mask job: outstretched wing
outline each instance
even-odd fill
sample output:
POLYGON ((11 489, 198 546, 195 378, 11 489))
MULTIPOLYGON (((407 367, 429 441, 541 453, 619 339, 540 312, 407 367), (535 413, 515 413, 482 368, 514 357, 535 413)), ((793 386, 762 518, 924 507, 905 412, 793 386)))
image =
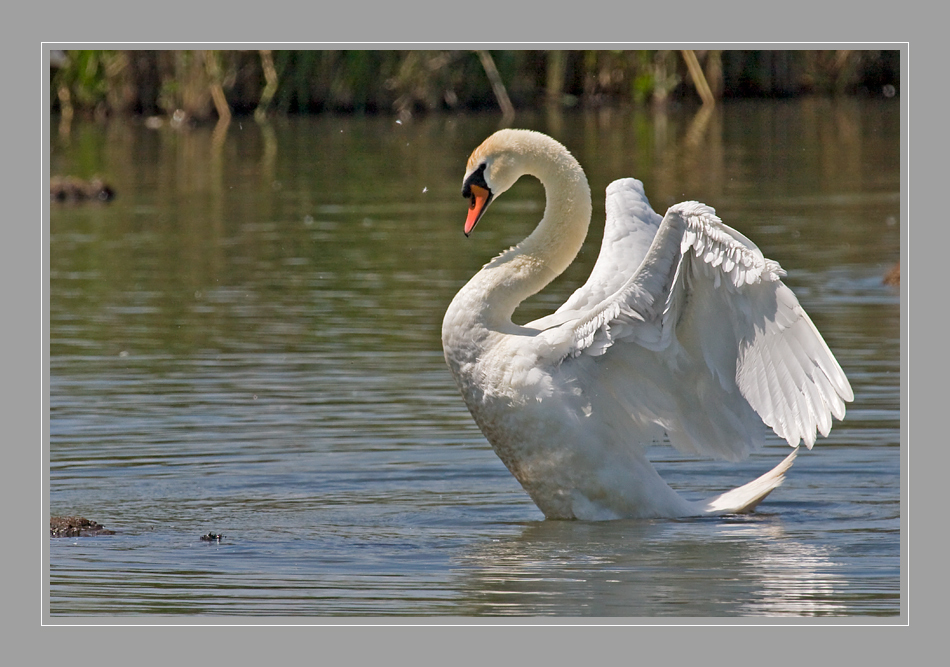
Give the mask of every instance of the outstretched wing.
POLYGON ((650 206, 641 182, 632 178, 613 181, 606 190, 606 219, 603 242, 594 267, 588 280, 559 308, 557 312, 587 310, 603 302, 616 293, 633 276, 650 249, 662 219, 650 206))
MULTIPOLYGON (((573 341, 562 365, 574 365, 603 398, 608 395, 638 422, 649 421, 664 428, 677 449, 740 459, 761 441, 762 421, 795 447, 802 440, 810 449, 818 432, 828 435, 832 416, 843 419, 846 401, 854 400, 852 390, 840 366, 790 289, 779 280, 785 272, 740 233, 723 224, 712 209, 696 202, 686 202, 670 207, 637 269, 620 280, 605 283, 614 291, 592 306, 593 289, 581 288, 571 299, 578 316, 564 325, 573 327, 573 341)), ((640 241, 646 232, 634 230, 632 240, 640 241)), ((605 253, 602 249, 595 272, 601 270, 605 253)), ((638 212, 636 220, 651 219, 638 212)), ((632 184, 622 189, 629 194, 632 184)), ((619 262, 614 252, 610 261, 619 262)))
POLYGON ((571 295, 557 311, 527 324, 529 328, 542 330, 561 325, 582 316, 615 295, 632 277, 649 250, 662 219, 650 206, 641 181, 631 178, 613 181, 606 189, 606 220, 603 241, 595 264, 587 281, 571 295))

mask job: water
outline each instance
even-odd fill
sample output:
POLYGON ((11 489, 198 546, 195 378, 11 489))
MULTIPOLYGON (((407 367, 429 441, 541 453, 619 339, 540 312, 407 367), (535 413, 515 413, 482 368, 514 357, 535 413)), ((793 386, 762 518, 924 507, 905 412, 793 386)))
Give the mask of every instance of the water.
MULTIPOLYGON (((435 117, 399 124, 388 118, 290 118, 262 128, 245 119, 232 124, 223 140, 209 129, 148 131, 140 123, 76 124, 68 138, 52 136, 51 173, 104 176, 119 193, 111 205, 55 206, 51 210, 49 510, 53 515, 82 514, 117 532, 110 537, 49 539, 49 612, 51 616, 547 616, 570 617, 893 616, 900 613, 900 322, 898 290, 881 284, 881 276, 899 257, 899 102, 808 101, 727 103, 703 124, 688 111, 519 116, 517 124, 548 132, 569 146, 587 170, 595 196, 592 235, 574 267, 517 314, 527 321, 555 307, 587 276, 600 242, 604 187, 615 177, 638 176, 657 210, 684 199, 703 200, 786 268, 792 286, 849 375, 856 396, 845 421, 798 460, 785 483, 752 516, 678 521, 546 522, 475 428, 443 363, 439 339, 442 313, 456 291, 484 262, 531 231, 543 207, 541 187, 526 180, 497 201, 470 240, 460 234, 466 205, 458 192, 468 152, 497 127, 494 116, 435 117), (208 531, 225 535, 219 543, 199 541, 208 531)), ((693 459, 661 447, 653 453, 662 475, 694 500, 736 486, 773 467, 788 450, 777 440, 740 465, 693 459)))

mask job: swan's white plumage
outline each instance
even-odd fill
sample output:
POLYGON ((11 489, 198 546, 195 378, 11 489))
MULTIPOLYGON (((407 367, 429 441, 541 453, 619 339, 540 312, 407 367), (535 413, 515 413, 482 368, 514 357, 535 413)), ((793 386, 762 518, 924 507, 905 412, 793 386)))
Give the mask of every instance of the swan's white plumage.
POLYGON ((494 198, 525 174, 535 174, 545 186, 547 201, 544 218, 531 236, 487 265, 455 297, 442 324, 445 355, 469 409, 497 453, 547 517, 600 519, 633 516, 668 516, 749 511, 781 482, 795 454, 755 481, 703 503, 686 502, 661 479, 645 456, 645 446, 665 436, 681 451, 738 460, 762 443, 766 424, 793 446, 813 446, 817 432, 828 435, 832 415, 841 419, 853 395, 845 375, 791 290, 780 281, 785 272, 743 235, 723 224, 710 207, 693 201, 675 205, 661 218, 650 206, 639 180, 621 179, 607 187, 607 216, 603 244, 590 277, 555 313, 520 327, 510 321, 516 306, 564 270, 579 250, 590 218, 590 194, 582 169, 562 145, 539 133, 504 129, 486 140, 470 157, 465 184, 481 179, 494 198))

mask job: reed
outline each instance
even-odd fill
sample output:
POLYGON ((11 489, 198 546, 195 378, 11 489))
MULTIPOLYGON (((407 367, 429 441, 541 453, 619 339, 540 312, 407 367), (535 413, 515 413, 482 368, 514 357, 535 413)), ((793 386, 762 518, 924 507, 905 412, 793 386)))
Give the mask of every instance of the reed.
POLYGON ((76 50, 51 53, 50 105, 66 122, 76 113, 101 117, 118 114, 185 117, 195 122, 212 121, 228 114, 254 114, 261 121, 269 114, 323 113, 391 113, 406 117, 419 113, 466 109, 496 108, 509 113, 545 105, 584 106, 713 102, 724 97, 822 95, 893 95, 900 92, 898 51, 658 51, 630 50, 544 51, 366 50, 324 51, 142 51, 76 50))

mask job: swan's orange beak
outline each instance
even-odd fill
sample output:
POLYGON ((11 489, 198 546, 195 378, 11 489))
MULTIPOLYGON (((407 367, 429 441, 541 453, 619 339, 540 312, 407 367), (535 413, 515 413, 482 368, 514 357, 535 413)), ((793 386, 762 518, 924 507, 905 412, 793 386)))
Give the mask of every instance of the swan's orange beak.
POLYGON ((485 211, 491 199, 491 193, 488 189, 475 185, 469 185, 470 195, 470 204, 468 213, 464 228, 465 235, 468 236, 474 228, 478 221, 485 211))

